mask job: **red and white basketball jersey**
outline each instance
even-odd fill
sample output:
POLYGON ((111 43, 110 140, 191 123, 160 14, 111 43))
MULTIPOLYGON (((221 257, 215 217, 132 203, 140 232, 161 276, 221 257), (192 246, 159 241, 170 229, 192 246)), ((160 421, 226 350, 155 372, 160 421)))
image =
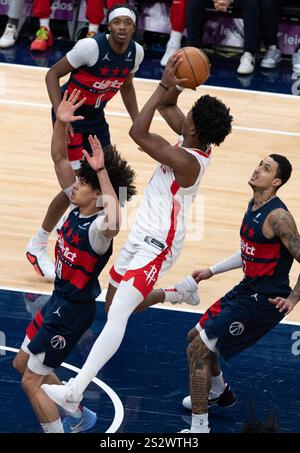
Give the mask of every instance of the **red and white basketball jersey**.
POLYGON ((157 168, 145 190, 143 198, 136 215, 136 219, 128 238, 133 244, 138 242, 145 241, 145 237, 149 236, 159 242, 170 248, 170 251, 175 259, 178 257, 184 241, 186 227, 186 223, 190 208, 197 194, 201 180, 210 161, 210 150, 206 153, 197 149, 183 148, 188 152, 195 156, 200 165, 200 169, 199 174, 193 186, 186 188, 181 187, 176 181, 173 169, 165 165, 159 164, 157 168))

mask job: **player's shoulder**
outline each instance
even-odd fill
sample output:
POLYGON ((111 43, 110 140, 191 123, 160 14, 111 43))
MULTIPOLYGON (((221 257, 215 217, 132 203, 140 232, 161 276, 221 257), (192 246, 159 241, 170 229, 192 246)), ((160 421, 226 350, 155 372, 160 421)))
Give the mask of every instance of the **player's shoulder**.
POLYGON ((144 57, 144 49, 141 44, 140 44, 136 41, 134 41, 136 49, 136 53, 138 57, 139 56, 142 60, 144 57))

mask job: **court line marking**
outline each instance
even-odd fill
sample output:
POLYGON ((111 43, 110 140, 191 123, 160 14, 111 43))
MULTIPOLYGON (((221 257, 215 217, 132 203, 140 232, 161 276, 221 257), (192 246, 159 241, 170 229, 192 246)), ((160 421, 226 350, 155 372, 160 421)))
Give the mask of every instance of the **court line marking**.
MULTIPOLYGON (((199 314, 204 313, 198 309, 194 309, 182 307, 163 306, 163 304, 162 304, 154 306, 148 308, 167 310, 174 311, 186 312, 189 313, 199 314)), ((41 294, 45 294, 50 296, 53 292, 45 292, 36 290, 24 289, 17 288, 13 287, 9 287, 1 286, 0 284, 0 290, 28 293, 41 294)), ((300 322, 296 321, 291 321, 284 319, 283 319, 280 323, 300 326, 300 322)), ((97 301, 100 302, 104 303, 104 301, 99 299, 101 295, 97 297, 97 301)), ((107 289, 103 289, 101 294, 105 291, 107 289)))
MULTIPOLYGON (((241 88, 225 87, 210 85, 201 85, 202 88, 214 89, 218 91, 223 90, 231 92, 245 93, 247 94, 252 93, 266 96, 285 97, 291 99, 299 99, 299 97, 292 94, 279 93, 259 91, 257 90, 248 90, 241 88)), ((9 63, 1 62, 0 67, 16 67, 20 68, 21 67, 32 70, 46 72, 51 68, 49 67, 40 67, 28 65, 18 64, 9 63)), ((133 80, 148 83, 158 83, 161 81, 157 79, 153 79, 136 77, 133 80)), ((200 86, 197 91, 201 90, 200 86)))
MULTIPOLYGON (((261 133, 275 135, 279 135, 295 137, 300 137, 300 133, 294 132, 283 131, 268 129, 247 127, 241 126, 237 126, 233 125, 233 129, 239 131, 243 131, 257 133, 261 133)), ((0 99, 0 104, 12 105, 22 107, 28 107, 45 109, 50 110, 52 104, 36 103, 30 102, 5 99, 0 99)), ((117 117, 130 118, 128 113, 111 111, 108 109, 104 112, 108 116, 113 116, 117 117)), ((159 116, 154 116, 154 121, 166 122, 163 118, 159 116)), ((50 123, 49 126, 50 129, 50 123)))
MULTIPOLYGON (((116 393, 106 384, 98 378, 93 378, 93 382, 105 392, 107 393, 111 400, 114 406, 115 410, 115 415, 113 421, 111 425, 105 433, 115 433, 118 429, 123 421, 124 417, 124 410, 123 405, 120 399, 116 393)), ((60 365, 76 373, 80 373, 80 369, 74 366, 64 362, 60 365)), ((3 350, 11 352, 15 352, 17 353, 20 349, 0 345, 0 350, 3 350)))

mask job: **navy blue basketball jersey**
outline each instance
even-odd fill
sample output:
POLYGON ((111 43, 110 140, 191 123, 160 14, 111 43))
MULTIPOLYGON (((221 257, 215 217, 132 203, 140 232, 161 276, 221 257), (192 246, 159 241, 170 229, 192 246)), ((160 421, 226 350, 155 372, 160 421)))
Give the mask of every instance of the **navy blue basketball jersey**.
POLYGON ((56 278, 54 284, 56 290, 64 297, 74 302, 86 302, 90 300, 94 300, 101 292, 98 276, 108 261, 112 253, 112 241, 106 253, 102 255, 97 254, 92 248, 89 239, 89 229, 92 223, 97 218, 97 214, 88 218, 79 216, 79 208, 75 208, 69 215, 67 219, 64 223, 59 233, 55 248, 56 268, 56 278))
POLYGON ((134 40, 130 41, 127 50, 122 54, 115 53, 109 44, 108 39, 105 33, 98 33, 91 39, 95 39, 98 45, 99 51, 99 56, 97 62, 91 67, 85 65, 71 72, 70 78, 66 85, 70 93, 74 88, 81 89, 82 97, 86 97, 86 102, 78 111, 77 115, 95 114, 99 110, 103 110, 106 104, 119 90, 134 67, 136 55, 136 45, 134 40))
POLYGON ((244 278, 240 285, 251 291, 263 293, 271 295, 287 295, 291 290, 289 283, 289 274, 293 261, 293 257, 282 243, 278 237, 271 239, 267 239, 263 234, 262 228, 265 220, 269 213, 275 209, 282 208, 288 211, 286 206, 277 196, 259 208, 253 211, 253 200, 250 201, 248 208, 243 219, 240 231, 241 241, 241 253, 243 264, 244 278))

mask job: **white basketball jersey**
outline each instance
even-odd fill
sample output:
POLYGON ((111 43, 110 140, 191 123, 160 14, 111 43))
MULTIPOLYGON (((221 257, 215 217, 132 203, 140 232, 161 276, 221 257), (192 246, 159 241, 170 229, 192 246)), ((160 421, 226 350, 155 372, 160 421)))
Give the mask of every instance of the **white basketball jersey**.
POLYGON ((201 180, 210 161, 210 150, 206 153, 197 149, 183 148, 188 152, 195 156, 200 165, 200 169, 199 174, 193 186, 186 188, 181 187, 176 181, 173 169, 165 165, 159 164, 150 181, 145 190, 142 201, 136 215, 136 219, 128 239, 133 243, 144 241, 146 236, 149 236, 169 247, 172 254, 177 257, 182 247, 184 241, 186 226, 186 221, 191 205, 197 194, 201 180))

